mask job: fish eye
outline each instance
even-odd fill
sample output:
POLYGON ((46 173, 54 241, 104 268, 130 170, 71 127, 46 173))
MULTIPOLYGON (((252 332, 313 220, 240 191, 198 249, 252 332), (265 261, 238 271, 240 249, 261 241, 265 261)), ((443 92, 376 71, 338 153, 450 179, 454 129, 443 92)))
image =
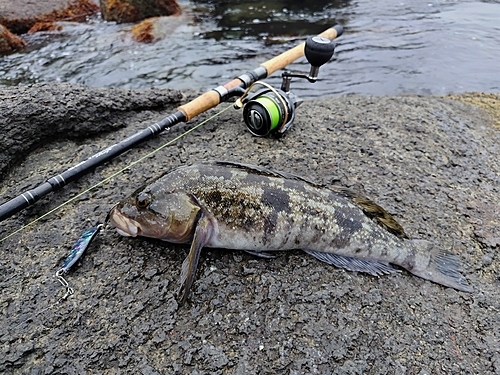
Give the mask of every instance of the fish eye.
POLYGON ((146 208, 150 203, 150 198, 148 194, 144 193, 140 193, 136 198, 136 206, 139 208, 146 208))

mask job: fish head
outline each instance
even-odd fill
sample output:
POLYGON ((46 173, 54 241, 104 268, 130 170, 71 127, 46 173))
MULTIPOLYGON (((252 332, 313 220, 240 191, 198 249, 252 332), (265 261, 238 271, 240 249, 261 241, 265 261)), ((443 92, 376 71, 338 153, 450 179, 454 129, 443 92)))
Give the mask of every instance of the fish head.
POLYGON ((109 214, 109 220, 116 228, 119 234, 132 237, 141 236, 160 239, 171 242, 178 243, 182 243, 189 242, 192 238, 197 221, 201 212, 201 208, 194 196, 183 192, 171 192, 155 191, 147 188, 136 191, 128 198, 122 201, 112 208, 109 214))

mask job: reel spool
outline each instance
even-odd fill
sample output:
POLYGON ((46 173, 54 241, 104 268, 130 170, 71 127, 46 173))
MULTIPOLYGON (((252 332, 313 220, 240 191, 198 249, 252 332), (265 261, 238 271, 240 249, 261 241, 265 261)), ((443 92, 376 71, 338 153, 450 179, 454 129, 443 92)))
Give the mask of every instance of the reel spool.
POLYGON ((293 77, 306 79, 312 83, 316 82, 319 71, 319 67, 329 61, 334 52, 335 44, 329 39, 317 36, 307 38, 304 48, 304 53, 311 66, 309 74, 301 72, 284 71, 282 75, 282 82, 281 89, 276 89, 264 82, 258 81, 252 84, 236 102, 234 106, 238 109, 243 107, 243 118, 246 125, 251 134, 258 137, 271 136, 279 138, 284 135, 287 130, 289 130, 295 117, 295 110, 303 101, 290 92, 290 84, 293 77), (251 95, 248 95, 255 85, 260 85, 266 87, 251 95))
POLYGON ((294 100, 281 90, 275 89, 262 81, 258 81, 248 89, 250 89, 257 84, 265 86, 266 88, 258 91, 252 95, 243 100, 243 118, 248 129, 252 135, 261 137, 271 135, 269 134, 282 135, 291 125, 295 116, 295 109, 301 102, 294 100))

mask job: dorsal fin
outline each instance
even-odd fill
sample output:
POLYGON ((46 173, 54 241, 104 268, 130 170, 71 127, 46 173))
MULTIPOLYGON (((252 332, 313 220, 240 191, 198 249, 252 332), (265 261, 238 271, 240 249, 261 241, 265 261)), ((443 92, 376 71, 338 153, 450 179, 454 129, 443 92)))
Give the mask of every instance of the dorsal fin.
POLYGON ((313 182, 304 178, 290 173, 279 171, 273 170, 268 168, 242 163, 226 161, 205 161, 200 163, 204 164, 217 165, 231 167, 247 171, 248 172, 266 176, 271 177, 280 177, 289 179, 294 180, 302 181, 315 186, 321 186, 313 182))
POLYGON ((367 216, 373 220, 379 225, 388 231, 400 238, 409 238, 406 234, 403 228, 385 209, 366 197, 358 193, 347 188, 335 186, 329 186, 328 189, 341 194, 358 204, 362 209, 366 216, 367 216))

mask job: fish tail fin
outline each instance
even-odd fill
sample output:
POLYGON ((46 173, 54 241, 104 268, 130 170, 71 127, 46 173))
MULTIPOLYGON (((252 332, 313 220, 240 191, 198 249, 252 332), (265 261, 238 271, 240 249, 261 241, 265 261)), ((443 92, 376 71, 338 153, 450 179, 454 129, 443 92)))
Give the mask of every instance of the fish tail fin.
POLYGON ((468 284, 464 276, 460 272, 461 266, 460 257, 431 242, 423 240, 411 240, 415 250, 415 256, 413 260, 402 266, 415 275, 434 282, 466 292, 472 292, 473 288, 468 284))

